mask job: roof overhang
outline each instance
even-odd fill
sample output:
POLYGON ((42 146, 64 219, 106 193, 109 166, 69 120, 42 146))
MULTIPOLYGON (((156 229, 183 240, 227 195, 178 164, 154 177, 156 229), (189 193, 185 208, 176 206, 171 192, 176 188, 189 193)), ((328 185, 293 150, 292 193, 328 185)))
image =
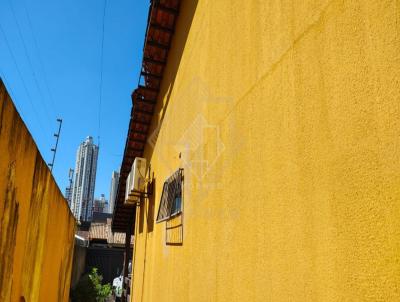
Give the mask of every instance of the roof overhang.
POLYGON ((132 92, 132 107, 122 163, 121 168, 116 200, 114 204, 112 227, 112 232, 126 232, 135 225, 136 205, 124 205, 126 181, 128 175, 135 158, 143 156, 156 103, 165 67, 167 63, 168 53, 171 45, 177 18, 179 12, 180 0, 153 0, 150 5, 144 44, 142 66, 138 87, 132 92))

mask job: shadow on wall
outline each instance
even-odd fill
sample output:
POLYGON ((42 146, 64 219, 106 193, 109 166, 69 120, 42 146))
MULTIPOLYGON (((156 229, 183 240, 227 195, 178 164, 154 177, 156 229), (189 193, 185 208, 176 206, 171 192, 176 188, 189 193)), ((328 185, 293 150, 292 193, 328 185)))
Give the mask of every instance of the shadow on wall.
POLYGON ((154 227, 154 217, 155 197, 155 193, 154 195, 156 184, 156 179, 154 178, 154 174, 151 182, 147 190, 147 192, 151 192, 148 197, 143 197, 140 204, 139 211, 139 218, 138 225, 139 223, 139 228, 138 230, 139 234, 143 233, 144 229, 144 221, 146 220, 146 224, 147 230, 145 230, 149 233, 153 231, 154 227))
POLYGON ((148 233, 153 232, 155 220, 155 212, 155 202, 156 182, 156 178, 154 178, 154 174, 153 173, 153 178, 151 184, 151 191, 152 193, 147 200, 148 201, 147 214, 147 231, 148 233))
POLYGON ((139 234, 143 233, 144 227, 144 218, 145 214, 146 198, 141 197, 140 205, 139 210, 139 219, 138 224, 139 222, 138 230, 139 234))
POLYGON ((166 245, 179 246, 183 245, 183 217, 182 213, 170 220, 166 221, 165 225, 166 231, 165 230, 166 237, 165 239, 166 245))
POLYGON ((176 27, 171 47, 169 51, 167 64, 163 74, 163 79, 153 117, 152 126, 149 130, 150 135, 148 141, 150 144, 151 148, 146 149, 148 158, 151 159, 153 152, 153 146, 155 146, 157 139, 159 130, 162 126, 166 110, 168 106, 175 82, 176 75, 179 68, 183 53, 192 24, 193 18, 198 4, 198 0, 193 0, 191 1, 182 1, 180 9, 180 13, 177 20, 176 27), (159 123, 155 125, 154 121, 155 117, 159 119, 159 123), (162 99, 165 99, 165 104, 163 104, 162 99))
POLYGON ((78 284, 79 280, 84 273, 85 271, 86 256, 87 252, 87 248, 84 246, 79 245, 78 242, 75 241, 74 249, 73 262, 71 277, 71 288, 76 288, 74 287, 78 284))

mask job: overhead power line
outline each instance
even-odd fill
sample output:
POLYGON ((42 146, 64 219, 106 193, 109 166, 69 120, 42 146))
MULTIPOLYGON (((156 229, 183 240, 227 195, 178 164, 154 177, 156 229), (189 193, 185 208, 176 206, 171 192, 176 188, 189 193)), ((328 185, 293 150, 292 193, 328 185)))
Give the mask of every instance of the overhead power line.
POLYGON ((7 48, 11 56, 14 65, 17 71, 19 77, 21 81, 26 94, 31 105, 37 122, 42 132, 44 132, 44 128, 39 118, 38 112, 37 111, 32 101, 32 98, 30 94, 20 69, 18 65, 14 54, 10 45, 7 37, 5 33, 1 24, 0 22, 0 31, 2 34, 6 43, 7 48))
POLYGON ((17 110, 22 118, 24 121, 25 119, 25 109, 24 111, 21 105, 20 107, 17 103, 15 94, 5 74, 0 65, 0 77, 6 87, 8 93, 12 100, 15 105, 16 103, 17 110))
MULTIPOLYGON (((41 88, 40 87, 36 74, 33 66, 31 58, 29 54, 25 40, 22 34, 21 28, 18 20, 11 0, 9 0, 9 3, 14 20, 17 26, 18 34, 20 39, 21 39, 23 46, 24 52, 31 70, 35 85, 40 95, 40 102, 41 102, 45 112, 50 123, 51 118, 46 106, 44 102, 44 96, 41 88)), ((54 108, 53 111, 54 113, 54 108)))
POLYGON ((106 8, 107 6, 107 0, 104 0, 103 14, 102 21, 101 43, 101 48, 100 69, 100 77, 99 94, 99 98, 98 119, 98 143, 100 147, 101 126, 101 116, 102 98, 103 78, 103 66, 104 46, 105 25, 106 8))
POLYGON ((48 83, 48 79, 45 67, 42 58, 40 50, 38 46, 38 44, 35 33, 34 32, 32 23, 30 15, 26 5, 26 1, 22 1, 24 7, 25 13, 27 17, 28 25, 30 29, 33 39, 35 48, 37 55, 39 64, 44 77, 43 78, 48 95, 52 105, 55 109, 56 113, 60 113, 57 105, 55 101, 54 102, 53 94, 48 83))
POLYGON ((7 89, 7 91, 10 96, 13 100, 15 103, 15 96, 11 87, 9 84, 8 79, 7 79, 5 74, 2 69, 0 65, 0 78, 3 82, 5 85, 7 89))

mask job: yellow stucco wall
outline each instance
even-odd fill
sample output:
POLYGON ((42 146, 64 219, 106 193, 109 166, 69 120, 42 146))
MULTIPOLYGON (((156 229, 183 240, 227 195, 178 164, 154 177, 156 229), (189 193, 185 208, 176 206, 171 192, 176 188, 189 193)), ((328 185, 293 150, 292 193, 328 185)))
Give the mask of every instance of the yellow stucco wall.
POLYGON ((31 136, 15 108, 1 81, 0 82, 0 250, 0 302, 22 302, 46 301, 50 302, 69 301, 69 289, 73 250, 75 225, 75 220, 69 209, 67 204, 56 184, 40 154, 31 136))
POLYGON ((132 301, 400 301, 400 2, 376 0, 330 0, 272 1, 201 0, 183 2, 163 84, 150 142, 144 151, 155 177, 155 195, 137 214, 135 259, 132 301), (157 214, 163 181, 179 167, 185 168, 183 231, 182 245, 166 245, 166 223, 151 224, 157 214))

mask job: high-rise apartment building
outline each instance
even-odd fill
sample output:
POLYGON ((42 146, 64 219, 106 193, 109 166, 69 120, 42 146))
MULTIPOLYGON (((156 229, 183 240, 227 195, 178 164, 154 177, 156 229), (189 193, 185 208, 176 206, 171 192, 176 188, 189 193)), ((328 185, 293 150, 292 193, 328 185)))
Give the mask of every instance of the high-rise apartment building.
POLYGON ((112 175, 110 190, 109 207, 109 213, 113 213, 114 208, 115 200, 117 194, 119 179, 120 175, 119 172, 113 170, 112 175))
POLYGON ((76 218, 81 221, 91 221, 92 217, 95 185, 98 154, 99 148, 93 142, 93 137, 88 136, 85 141, 81 143, 77 151, 74 182, 72 191, 71 210, 76 218))

